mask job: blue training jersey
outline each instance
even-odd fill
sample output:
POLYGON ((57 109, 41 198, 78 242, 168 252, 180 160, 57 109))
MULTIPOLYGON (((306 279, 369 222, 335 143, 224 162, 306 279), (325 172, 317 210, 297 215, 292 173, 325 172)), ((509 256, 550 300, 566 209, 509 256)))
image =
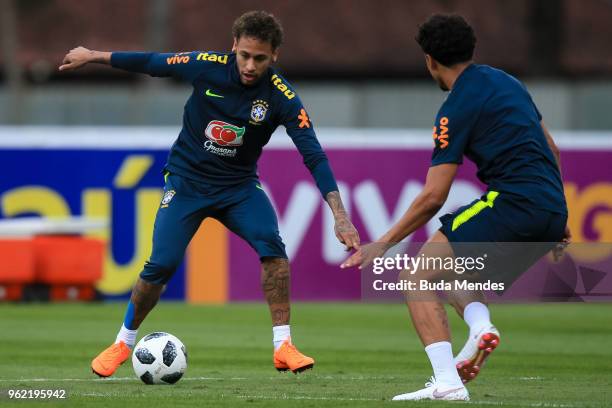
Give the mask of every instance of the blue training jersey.
POLYGON ((437 115, 434 128, 435 147, 432 156, 432 166, 447 163, 462 164, 463 154, 477 165, 477 177, 488 186, 488 190, 497 191, 527 207, 543 209, 558 213, 567 214, 562 181, 557 164, 541 127, 541 115, 523 84, 511 75, 489 66, 472 64, 461 73, 437 115))
POLYGON ((111 65, 117 68, 159 77, 177 77, 192 84, 193 91, 184 108, 183 126, 178 137, 170 151, 165 169, 171 172, 193 180, 218 185, 234 185, 258 177, 256 163, 274 131, 279 125, 283 125, 303 157, 304 163, 312 174, 323 197, 338 188, 327 159, 316 137, 312 123, 295 90, 274 68, 270 67, 257 84, 246 86, 240 82, 235 54, 196 51, 183 53, 112 52, 111 65))

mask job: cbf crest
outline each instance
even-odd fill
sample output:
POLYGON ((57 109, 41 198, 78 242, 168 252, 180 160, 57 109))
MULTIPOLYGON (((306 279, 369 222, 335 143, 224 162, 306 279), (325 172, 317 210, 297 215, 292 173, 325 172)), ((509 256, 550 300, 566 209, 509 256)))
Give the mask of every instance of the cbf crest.
POLYGON ((259 124, 265 119, 269 106, 267 102, 262 100, 257 100, 253 101, 250 117, 254 124, 259 124))
POLYGON ((161 202, 161 208, 165 208, 168 207, 169 204, 172 199, 175 195, 176 194, 175 190, 169 190, 167 191, 166 191, 161 202))

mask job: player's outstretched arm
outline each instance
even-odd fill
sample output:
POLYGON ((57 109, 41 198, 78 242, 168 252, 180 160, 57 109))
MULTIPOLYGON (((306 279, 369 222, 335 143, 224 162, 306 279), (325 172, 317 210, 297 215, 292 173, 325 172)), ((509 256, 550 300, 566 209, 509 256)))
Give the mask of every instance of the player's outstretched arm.
POLYGON ((356 229, 350 220, 344 207, 339 192, 337 191, 331 191, 326 196, 326 200, 334 216, 335 222, 334 230, 337 238, 340 242, 346 246, 346 250, 354 249, 359 250, 360 238, 356 229))
POLYGON ((383 256, 387 250, 425 224, 438 212, 446 200, 459 165, 452 163, 446 163, 430 167, 428 172, 425 185, 422 191, 415 199, 400 220, 396 223, 380 238, 375 242, 364 245, 341 265, 341 269, 356 266, 362 268, 371 263, 374 258, 383 256))
POLYGON ((97 63, 110 65, 114 68, 122 69, 130 72, 147 74, 156 77, 174 77, 192 82, 201 72, 205 65, 205 61, 198 61, 196 57, 197 52, 177 53, 135 52, 106 52, 91 50, 84 47, 78 47, 73 49, 65 56, 62 64, 59 68, 60 71, 64 71, 76 69, 89 63, 97 63))
POLYGON ((97 63, 110 65, 112 52, 106 52, 91 50, 81 46, 79 46, 69 51, 64 58, 59 68, 60 71, 64 71, 77 69, 89 63, 97 63))

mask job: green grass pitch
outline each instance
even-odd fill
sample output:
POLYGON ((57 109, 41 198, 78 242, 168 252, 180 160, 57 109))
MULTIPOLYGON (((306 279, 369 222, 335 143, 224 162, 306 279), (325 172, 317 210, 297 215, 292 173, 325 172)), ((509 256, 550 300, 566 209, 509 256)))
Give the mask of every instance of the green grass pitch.
MULTIPOLYGON (((421 388, 432 372, 404 307, 399 305, 301 303, 293 305, 292 330, 294 341, 302 351, 316 359, 315 369, 300 375, 276 372, 272 365, 271 331, 266 306, 262 304, 236 304, 225 306, 190 306, 179 303, 160 303, 141 327, 139 338, 152 331, 166 331, 176 335, 187 345, 189 364, 185 377, 174 386, 147 386, 135 378, 129 361, 110 379, 97 379, 88 368, 91 358, 113 341, 122 319, 124 303, 103 304, 68 304, 0 305, 0 406, 115 406, 128 407, 177 406, 231 407, 235 406, 268 407, 307 406, 317 407, 406 406, 441 406, 466 404, 431 402, 389 402, 393 395, 421 388), (66 389, 67 400, 38 401, 8 400, 8 389, 66 389)), ((612 304, 545 304, 541 305, 492 305, 494 321, 502 333, 502 343, 477 380, 470 384, 471 406, 530 407, 612 407, 612 304)), ((463 321, 451 316, 455 352, 467 334, 463 321)))

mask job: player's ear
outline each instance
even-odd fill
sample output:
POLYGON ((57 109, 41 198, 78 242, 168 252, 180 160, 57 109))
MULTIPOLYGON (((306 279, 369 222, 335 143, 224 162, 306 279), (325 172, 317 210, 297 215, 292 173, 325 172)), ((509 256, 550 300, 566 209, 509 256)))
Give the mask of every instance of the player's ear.
POLYGON ((237 40, 238 39, 234 38, 232 48, 232 52, 234 52, 235 53, 237 49, 237 40))
POLYGON ((425 54, 425 58, 427 67, 431 72, 431 70, 436 68, 436 63, 435 59, 432 58, 431 55, 427 54, 425 54))
POLYGON ((273 63, 277 62, 278 58, 279 51, 278 48, 277 49, 273 51, 272 56, 272 61, 273 63))

